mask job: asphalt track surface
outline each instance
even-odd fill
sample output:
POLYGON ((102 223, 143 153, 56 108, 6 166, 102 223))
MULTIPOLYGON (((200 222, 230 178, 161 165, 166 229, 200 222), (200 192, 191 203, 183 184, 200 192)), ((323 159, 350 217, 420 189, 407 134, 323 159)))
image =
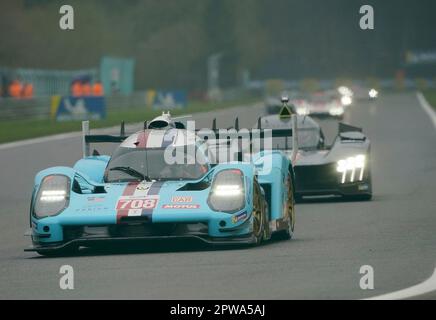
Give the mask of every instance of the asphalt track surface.
MULTIPOLYGON (((22 236, 28 227, 28 210, 33 178, 37 170, 56 165, 72 165, 81 155, 81 143, 78 137, 0 150, 0 216, 1 220, 0 245, 0 299, 268 299, 359 299, 378 295, 413 286, 427 279, 434 271, 436 258, 436 132, 413 93, 382 95, 377 102, 359 102, 345 115, 349 123, 362 126, 372 142, 374 200, 369 202, 310 202, 297 205, 297 218, 295 238, 290 241, 275 241, 256 248, 246 249, 218 250, 186 244, 175 244, 138 249, 107 248, 103 250, 82 250, 79 255, 71 257, 49 258, 40 257, 35 253, 26 253, 22 250, 30 245, 30 238, 22 236), (71 265, 74 269, 75 290, 61 290, 59 286, 59 270, 62 265, 71 265), (361 290, 359 286, 361 265, 371 265, 374 269, 375 290, 361 290)), ((253 125, 261 108, 245 107, 199 115, 197 125, 206 127, 214 116, 218 117, 218 126, 230 126, 235 115, 240 115, 242 127, 253 125)), ((336 123, 330 120, 321 122, 331 142, 336 130, 336 123)), ((423 296, 427 298, 436 298, 435 292, 423 296)))

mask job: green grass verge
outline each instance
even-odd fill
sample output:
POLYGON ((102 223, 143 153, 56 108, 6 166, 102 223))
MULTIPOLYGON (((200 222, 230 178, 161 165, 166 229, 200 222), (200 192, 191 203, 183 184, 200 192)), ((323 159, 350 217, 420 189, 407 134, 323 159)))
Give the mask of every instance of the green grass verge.
POLYGON ((436 110, 436 90, 424 90, 423 93, 426 99, 431 106, 436 110))
MULTIPOLYGON (((81 121, 70 121, 58 122, 51 120, 16 120, 12 121, 0 121, 0 143, 10 142, 25 139, 33 138, 55 134, 77 131, 81 131, 81 121)), ((162 112, 161 110, 151 110, 144 107, 142 108, 132 108, 121 111, 115 110, 108 111, 107 118, 103 120, 95 121, 91 121, 91 129, 108 127, 116 125, 123 121, 130 123, 139 122, 151 119, 162 112)), ((197 112, 210 111, 242 105, 256 102, 259 99, 249 98, 245 99, 215 103, 207 102, 191 102, 186 109, 171 111, 172 115, 189 114, 197 112)))

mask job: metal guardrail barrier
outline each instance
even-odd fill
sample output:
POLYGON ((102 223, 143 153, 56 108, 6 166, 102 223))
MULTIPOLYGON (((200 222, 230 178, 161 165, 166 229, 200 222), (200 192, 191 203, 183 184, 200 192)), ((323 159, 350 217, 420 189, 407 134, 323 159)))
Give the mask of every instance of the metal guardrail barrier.
MULTIPOLYGON (((51 96, 43 96, 30 99, 0 98, 0 121, 11 120, 40 119, 49 119, 51 111, 51 96)), ((130 95, 116 94, 105 97, 106 108, 110 111, 143 108, 152 108, 147 105, 147 96, 146 91, 137 91, 130 95)), ((229 90, 223 90, 222 100, 233 100, 247 95, 247 90, 233 89, 229 90)))
POLYGON ((98 69, 96 68, 85 69, 68 71, 64 70, 52 70, 30 69, 24 69, 20 68, 16 69, 0 67, 0 74, 10 80, 17 79, 24 83, 33 83, 35 93, 41 96, 48 96, 56 94, 68 94, 71 84, 72 79, 82 75, 87 75, 93 79, 98 78, 98 69))
POLYGON ((30 118, 39 119, 45 119, 49 118, 50 114, 50 97, 37 97, 39 98, 26 99, 4 98, 0 98, 0 120, 13 120, 32 119, 30 118))
MULTIPOLYGON (((29 99, 0 98, 0 121, 11 120, 40 119, 49 119, 51 106, 51 96, 41 96, 29 99)), ((122 110, 142 107, 147 108, 147 98, 146 91, 138 91, 129 95, 115 94, 105 97, 106 105, 107 110, 122 110)), ((265 89, 265 81, 253 81, 248 88, 237 88, 222 90, 221 95, 221 100, 231 100, 239 98, 249 94, 254 94, 254 91, 263 92, 265 89)), ((405 79, 402 89, 418 89, 422 83, 417 79, 405 79)), ((391 79, 378 79, 379 86, 383 89, 396 88, 395 80, 391 79)), ((288 81, 283 83, 285 89, 297 89, 301 86, 299 81, 288 81)), ((425 85, 428 89, 436 87, 436 80, 426 80, 425 85)), ((336 83, 331 80, 327 81, 319 81, 322 86, 331 86, 336 83)), ((359 83, 357 80, 355 83, 359 83)))
MULTIPOLYGON (((37 97, 29 99, 0 98, 0 121, 11 120, 40 119, 49 119, 51 110, 51 96, 45 96, 41 97, 37 97)), ((137 92, 128 96, 124 95, 113 95, 105 97, 106 103, 107 110, 120 110, 134 108, 146 107, 146 96, 145 92, 137 92)))

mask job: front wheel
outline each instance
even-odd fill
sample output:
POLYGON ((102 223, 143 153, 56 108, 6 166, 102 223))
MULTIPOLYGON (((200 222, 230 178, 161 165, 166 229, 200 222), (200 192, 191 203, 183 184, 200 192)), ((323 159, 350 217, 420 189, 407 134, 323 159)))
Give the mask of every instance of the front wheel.
POLYGON ((266 215, 265 204, 258 185, 255 185, 254 190, 253 205, 253 209, 252 213, 253 217, 253 229, 252 233, 254 238, 254 245, 260 245, 262 241, 265 237, 266 229, 266 215))

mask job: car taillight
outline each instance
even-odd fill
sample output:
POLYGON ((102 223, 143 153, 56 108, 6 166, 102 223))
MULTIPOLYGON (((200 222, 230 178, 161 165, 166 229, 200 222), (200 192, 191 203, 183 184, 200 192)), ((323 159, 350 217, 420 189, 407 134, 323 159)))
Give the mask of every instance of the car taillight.
POLYGON ((39 218, 56 215, 65 209, 68 205, 70 193, 70 181, 68 177, 63 175, 50 175, 43 179, 37 194, 33 212, 36 217, 39 218))

